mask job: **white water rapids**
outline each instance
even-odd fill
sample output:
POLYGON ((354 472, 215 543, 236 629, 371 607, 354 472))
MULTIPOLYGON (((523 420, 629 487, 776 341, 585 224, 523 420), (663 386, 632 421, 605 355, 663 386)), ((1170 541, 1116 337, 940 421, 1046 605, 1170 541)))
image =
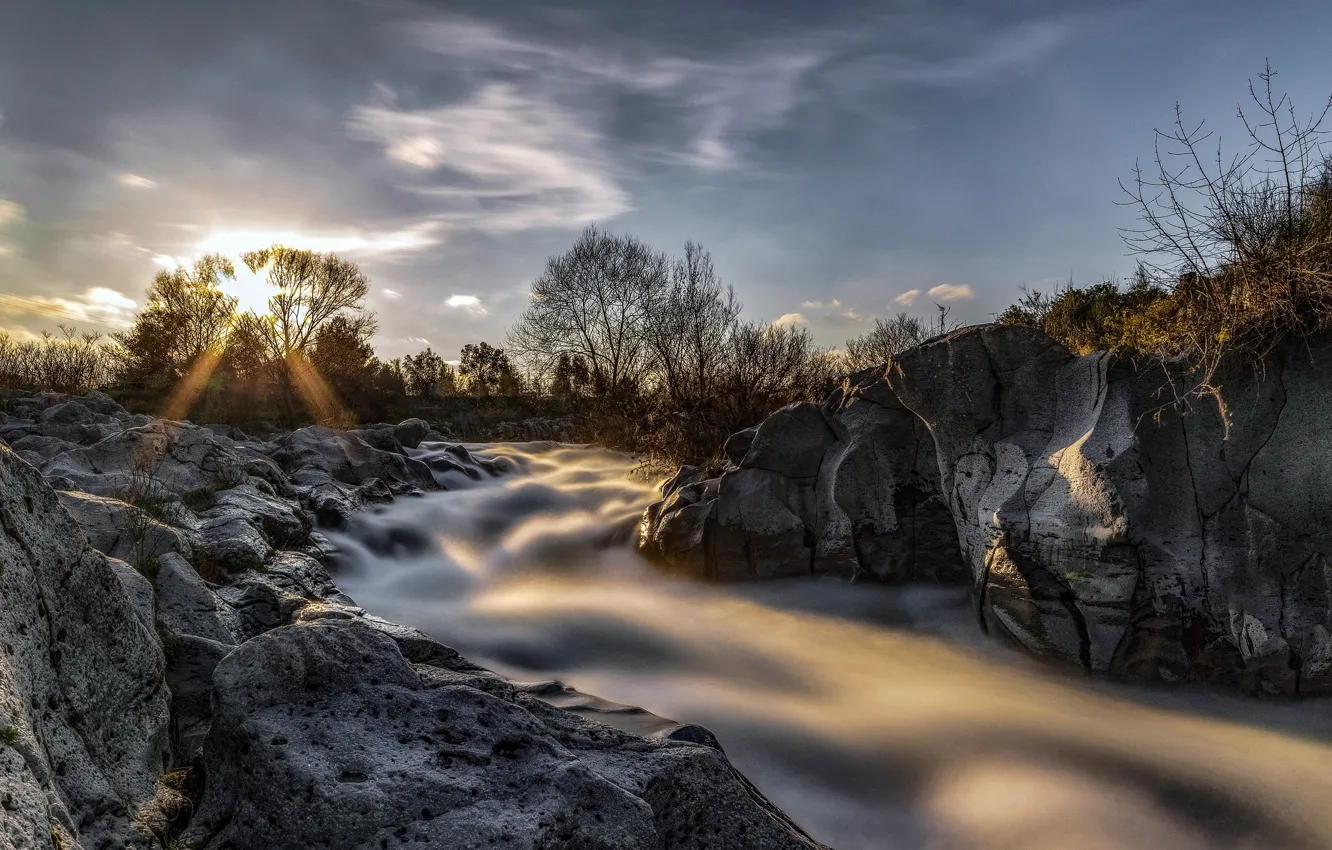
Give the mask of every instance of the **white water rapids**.
POLYGON ((340 536, 337 581, 362 607, 385 618, 420 628, 469 657, 521 681, 557 678, 581 691, 712 729, 734 764, 813 836, 839 850, 898 848, 960 850, 1159 848, 1332 848, 1332 701, 1262 699, 1191 688, 1132 689, 1044 668, 982 638, 962 590, 806 580, 723 586, 666 577, 641 560, 620 533, 657 496, 653 485, 629 479, 630 459, 599 450, 530 444, 472 447, 490 457, 507 457, 524 471, 366 512, 340 536))

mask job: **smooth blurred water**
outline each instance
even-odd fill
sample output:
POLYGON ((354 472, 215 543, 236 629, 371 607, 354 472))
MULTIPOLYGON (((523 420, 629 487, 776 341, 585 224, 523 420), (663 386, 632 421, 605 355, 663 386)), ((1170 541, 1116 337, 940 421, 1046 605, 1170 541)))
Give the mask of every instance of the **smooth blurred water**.
POLYGON ((1189 688, 1135 689, 1046 669, 982 638, 961 590, 803 579, 744 585, 706 584, 661 576, 625 542, 642 509, 657 497, 654 485, 630 479, 631 459, 602 450, 541 444, 508 444, 471 448, 510 461, 520 472, 478 482, 450 472, 452 491, 405 500, 359 518, 350 532, 338 536, 340 585, 374 614, 424 629, 469 657, 519 680, 558 679, 582 691, 712 729, 735 764, 812 835, 840 850, 925 847, 940 850, 1064 850, 1068 848, 1332 848, 1332 702, 1270 700, 1189 688))

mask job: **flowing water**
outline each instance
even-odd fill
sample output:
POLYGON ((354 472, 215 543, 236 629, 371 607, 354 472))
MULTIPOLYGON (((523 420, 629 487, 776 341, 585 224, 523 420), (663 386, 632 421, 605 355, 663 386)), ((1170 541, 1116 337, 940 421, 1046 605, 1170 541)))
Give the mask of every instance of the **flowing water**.
POLYGON ((630 479, 631 459, 607 451, 543 444, 472 447, 515 468, 512 474, 477 482, 452 472, 450 491, 402 501, 361 518, 339 537, 339 584, 363 606, 378 615, 424 629, 472 659, 522 681, 558 679, 579 690, 713 730, 733 762, 814 837, 840 850, 911 848, 991 850, 1090 848, 1332 848, 1332 702, 1265 699, 1187 688, 1133 689, 1041 667, 981 637, 962 591, 927 587, 890 587, 817 579, 719 586, 662 576, 635 554, 624 533, 656 494, 654 486, 630 479))

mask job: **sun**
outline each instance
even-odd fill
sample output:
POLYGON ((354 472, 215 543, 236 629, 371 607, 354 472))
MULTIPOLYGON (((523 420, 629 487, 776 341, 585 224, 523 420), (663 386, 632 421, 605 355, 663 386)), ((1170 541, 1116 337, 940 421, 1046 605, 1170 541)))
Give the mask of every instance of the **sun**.
POLYGON ((269 299, 276 293, 274 287, 267 282, 264 272, 254 273, 237 256, 232 258, 235 269, 235 277, 231 279, 222 279, 218 287, 224 294, 237 298, 237 310, 242 313, 251 312, 262 315, 268 312, 269 299))

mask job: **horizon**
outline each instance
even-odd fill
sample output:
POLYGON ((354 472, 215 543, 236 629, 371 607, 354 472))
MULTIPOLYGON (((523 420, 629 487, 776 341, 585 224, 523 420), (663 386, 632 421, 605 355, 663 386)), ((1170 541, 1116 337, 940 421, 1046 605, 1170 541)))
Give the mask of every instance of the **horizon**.
MULTIPOLYGON (((1172 121, 1174 104, 1234 140, 1234 107, 1268 57, 1300 109, 1314 109, 1328 94, 1316 21, 1332 21, 1323 8, 1218 9, 1195 2, 981 4, 736 2, 628 10, 597 2, 542 6, 297 0, 269 8, 248 2, 221 9, 150 2, 105 5, 56 0, 0 14, 0 329, 24 337, 63 322, 102 333, 126 328, 156 270, 216 251, 232 256, 273 243, 337 253, 361 265, 373 282, 368 305, 379 317, 376 347, 391 357, 430 347, 452 360, 469 341, 501 344, 547 257, 565 250, 590 221, 676 255, 690 238, 706 247, 754 320, 806 325, 821 345, 837 346, 899 310, 929 317, 940 302, 965 323, 983 322, 1017 298, 1019 287, 1128 277, 1134 264, 1118 234, 1135 221, 1116 184, 1152 153, 1153 130, 1172 121)), ((262 286, 239 267, 231 292, 253 307, 262 286)))

